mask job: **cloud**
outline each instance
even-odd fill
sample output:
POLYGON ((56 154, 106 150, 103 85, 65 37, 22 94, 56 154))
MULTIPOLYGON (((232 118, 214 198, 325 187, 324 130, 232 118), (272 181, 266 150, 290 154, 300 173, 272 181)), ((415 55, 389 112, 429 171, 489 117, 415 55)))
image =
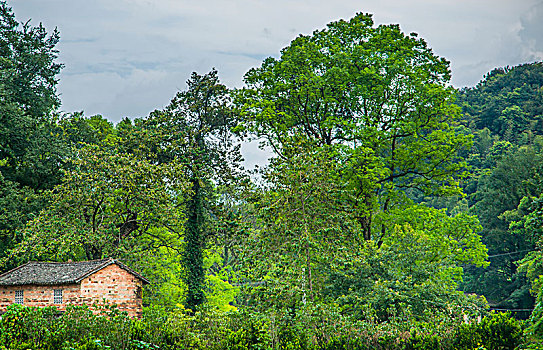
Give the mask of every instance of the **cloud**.
POLYGON ((163 107, 178 89, 185 89, 185 81, 193 70, 203 74, 213 67, 218 69, 222 80, 229 86, 238 87, 242 85, 242 77, 251 68, 259 65, 264 57, 279 55, 280 50, 300 33, 308 34, 334 20, 351 17, 357 12, 373 12, 376 23, 398 23, 405 32, 418 32, 438 54, 451 61, 454 86, 473 85, 488 71, 497 66, 511 65, 542 58, 542 0, 525 0, 518 2, 506 0, 453 1, 443 0, 341 0, 336 1, 316 0, 295 1, 289 0, 203 0, 199 1, 187 0, 102 0, 84 1, 62 0, 12 0, 11 3, 19 20, 33 19, 33 24, 42 21, 49 30, 57 26, 61 30, 60 59, 67 67, 61 72, 59 89, 65 110, 85 110, 88 114, 100 113, 115 122, 126 115, 143 117, 154 109, 163 107))
MULTIPOLYGON (((241 87, 243 75, 251 68, 260 65, 264 57, 279 55, 280 50, 299 34, 309 34, 334 20, 351 18, 356 12, 373 13, 376 24, 398 23, 405 33, 416 32, 429 43, 435 53, 450 60, 453 74, 453 86, 475 85, 485 73, 498 66, 513 65, 543 58, 543 4, 541 0, 456 0, 336 0, 229 0, 114 0, 9 0, 18 19, 24 22, 31 17, 34 25, 42 21, 49 31, 57 26, 61 33, 59 61, 65 64, 58 87, 65 111, 85 111, 86 115, 101 114, 114 122, 124 117, 145 117, 153 110, 164 108, 177 91, 187 88, 185 83, 193 70, 203 74, 216 66, 223 82, 230 87, 241 87)), ((252 144, 242 146, 247 165, 263 164, 262 159, 269 156, 270 151, 260 151, 252 144)))
MULTIPOLYGON (((448 20, 449 30, 454 39, 445 46, 443 51, 437 51, 450 59, 453 75, 452 83, 456 86, 473 86, 488 72, 497 67, 514 66, 523 63, 534 61, 536 57, 525 54, 528 41, 521 33, 525 19, 541 1, 529 0, 519 2, 505 1, 491 1, 486 0, 475 2, 480 6, 459 2, 462 6, 457 6, 465 12, 465 15, 458 12, 451 11, 450 16, 455 20, 448 20)), ((534 21, 541 22, 541 13, 534 16, 534 21)), ((442 48, 444 36, 438 42, 437 46, 442 48)))
POLYGON ((525 14, 521 17, 521 28, 519 31, 519 36, 522 44, 522 59, 528 61, 543 61, 543 1, 531 8, 529 12, 525 14))

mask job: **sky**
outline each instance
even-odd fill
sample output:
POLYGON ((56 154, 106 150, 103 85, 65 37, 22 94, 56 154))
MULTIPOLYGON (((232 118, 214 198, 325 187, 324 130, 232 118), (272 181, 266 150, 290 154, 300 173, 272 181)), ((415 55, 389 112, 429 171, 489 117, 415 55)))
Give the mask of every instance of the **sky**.
POLYGON ((114 122, 126 117, 146 117, 151 111, 165 107, 177 91, 186 89, 185 82, 193 71, 203 74, 216 67, 223 83, 230 87, 242 87, 243 74, 269 56, 278 57, 279 51, 300 34, 308 34, 332 21, 352 18, 357 12, 372 13, 376 24, 398 24, 405 33, 417 32, 437 54, 451 61, 452 83, 455 87, 472 86, 493 68, 543 60, 543 0, 269 0, 7 0, 19 21, 31 20, 32 26, 41 23, 50 31, 57 27, 60 32, 59 59, 65 66, 60 75, 58 88, 62 103, 61 109, 66 112, 83 111, 88 116, 99 114, 114 122))

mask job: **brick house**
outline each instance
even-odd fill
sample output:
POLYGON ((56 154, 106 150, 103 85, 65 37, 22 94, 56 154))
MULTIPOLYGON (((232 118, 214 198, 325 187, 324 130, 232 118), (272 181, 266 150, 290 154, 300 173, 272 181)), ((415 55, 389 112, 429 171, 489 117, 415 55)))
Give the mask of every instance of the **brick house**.
POLYGON ((110 258, 109 259, 75 262, 29 262, 0 275, 0 313, 5 312, 8 306, 14 303, 37 307, 56 306, 58 310, 65 311, 67 304, 82 305, 103 304, 105 299, 109 304, 116 304, 121 311, 127 311, 130 317, 140 317, 142 310, 142 287, 150 282, 142 276, 118 261, 110 258))

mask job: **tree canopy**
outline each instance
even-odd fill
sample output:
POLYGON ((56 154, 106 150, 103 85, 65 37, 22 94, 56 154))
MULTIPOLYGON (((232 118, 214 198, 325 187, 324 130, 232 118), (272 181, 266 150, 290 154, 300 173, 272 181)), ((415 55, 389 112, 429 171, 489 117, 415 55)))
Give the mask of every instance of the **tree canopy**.
POLYGON ((346 310, 361 305, 375 307, 382 311, 384 318, 408 297, 396 298, 403 280, 407 278, 417 285, 430 276, 434 277, 423 289, 435 291, 432 301, 453 294, 462 274, 460 264, 483 264, 486 248, 480 243, 478 220, 464 213, 451 218, 412 202, 413 193, 438 196, 462 193, 458 183, 467 168, 459 152, 469 150, 471 139, 458 125, 459 109, 453 104, 455 92, 448 84, 450 77, 448 62, 434 54, 416 34, 404 35, 397 25, 373 26, 371 15, 359 14, 348 21, 340 20, 307 36, 299 36, 281 51, 280 58, 266 58, 260 67, 252 69, 245 75, 245 87, 236 92, 236 102, 241 115, 237 130, 261 139, 277 153, 263 174, 265 184, 255 204, 259 224, 250 240, 249 259, 253 261, 266 256, 261 267, 251 263, 251 278, 265 279, 267 288, 259 287, 263 300, 322 300, 329 296, 337 302, 342 299, 346 310), (385 302, 373 302, 366 296, 384 292, 387 282, 391 286, 385 302), (451 235, 454 230, 435 226, 431 229, 431 222, 444 222, 453 221, 459 236, 451 235), (384 262, 396 253, 396 266, 384 262), (383 277, 382 265, 388 266, 383 270, 398 271, 383 277), (409 245, 424 247, 424 251, 412 251, 409 245), (421 270, 409 269, 416 261, 421 270), (382 277, 370 282, 375 274, 382 277), (375 264, 368 264, 369 255, 375 264))
POLYGON ((356 193, 354 206, 364 207, 372 214, 360 216, 366 241, 372 238, 371 225, 373 213, 378 207, 385 212, 391 206, 396 190, 414 189, 428 193, 441 194, 458 192, 458 177, 465 164, 456 153, 469 146, 469 137, 455 131, 454 122, 459 116, 458 109, 452 102, 455 90, 447 85, 450 78, 448 62, 432 53, 423 39, 402 33, 397 25, 382 25, 374 27, 371 15, 359 14, 348 21, 342 20, 332 23, 308 36, 300 36, 282 50, 280 59, 267 58, 260 67, 250 70, 245 76, 246 88, 239 91, 238 98, 244 118, 240 128, 262 138, 283 158, 287 159, 304 147, 346 146, 350 153, 348 157, 354 169, 369 168, 374 179, 369 183, 351 175, 352 190, 356 193))
POLYGON ((32 259, 60 261, 116 257, 140 271, 152 282, 144 294, 150 319, 130 326, 137 339, 125 346, 155 348, 143 340, 152 329, 171 347, 205 347, 217 338, 221 348, 353 348, 372 333, 367 348, 386 347, 385 337, 401 349, 442 346, 438 340, 447 339, 449 348, 499 347, 491 334, 505 335, 498 343, 518 344, 520 327, 505 316, 491 316, 479 324, 463 325, 462 318, 481 315, 488 306, 534 309, 529 330, 534 337, 543 337, 541 211, 543 204, 542 64, 536 63, 492 70, 476 87, 457 90, 450 85, 449 61, 435 54, 416 33, 404 34, 398 25, 375 25, 371 15, 360 13, 293 40, 276 58, 270 57, 244 75, 244 87, 232 90, 220 82, 218 70, 192 75, 167 106, 144 117, 111 122, 106 116, 59 112, 60 100, 55 90, 61 65, 57 61, 58 32, 17 22, 6 2, 0 0, 0 263, 7 269, 32 259), (241 140, 257 140, 274 152, 268 165, 250 174, 242 168, 241 140), (169 330, 183 328, 187 331, 177 338, 169 330))

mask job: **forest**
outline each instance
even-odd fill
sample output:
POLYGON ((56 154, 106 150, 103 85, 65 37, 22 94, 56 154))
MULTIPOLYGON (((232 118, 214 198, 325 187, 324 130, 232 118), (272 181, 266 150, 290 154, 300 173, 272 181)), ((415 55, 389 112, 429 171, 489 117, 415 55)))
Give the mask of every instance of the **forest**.
POLYGON ((115 124, 102 115, 87 116, 80 112, 61 113, 57 86, 63 65, 57 61, 60 33, 17 21, 7 2, 0 2, 0 271, 4 272, 28 261, 79 261, 115 257, 152 281, 144 291, 144 316, 133 320, 111 306, 97 314, 84 307, 72 307, 60 318, 51 307, 39 309, 14 305, 0 318, 0 349, 329 349, 543 349, 543 340, 543 186, 543 62, 493 69, 475 86, 458 89, 452 87, 449 61, 437 55, 417 33, 404 34, 398 25, 375 25, 371 15, 361 13, 296 38, 274 58, 270 57, 244 75, 244 87, 232 90, 220 82, 218 70, 193 74, 167 106, 144 117, 123 120, 115 124), (267 166, 251 170, 243 169, 242 143, 257 142, 274 153, 267 166))

